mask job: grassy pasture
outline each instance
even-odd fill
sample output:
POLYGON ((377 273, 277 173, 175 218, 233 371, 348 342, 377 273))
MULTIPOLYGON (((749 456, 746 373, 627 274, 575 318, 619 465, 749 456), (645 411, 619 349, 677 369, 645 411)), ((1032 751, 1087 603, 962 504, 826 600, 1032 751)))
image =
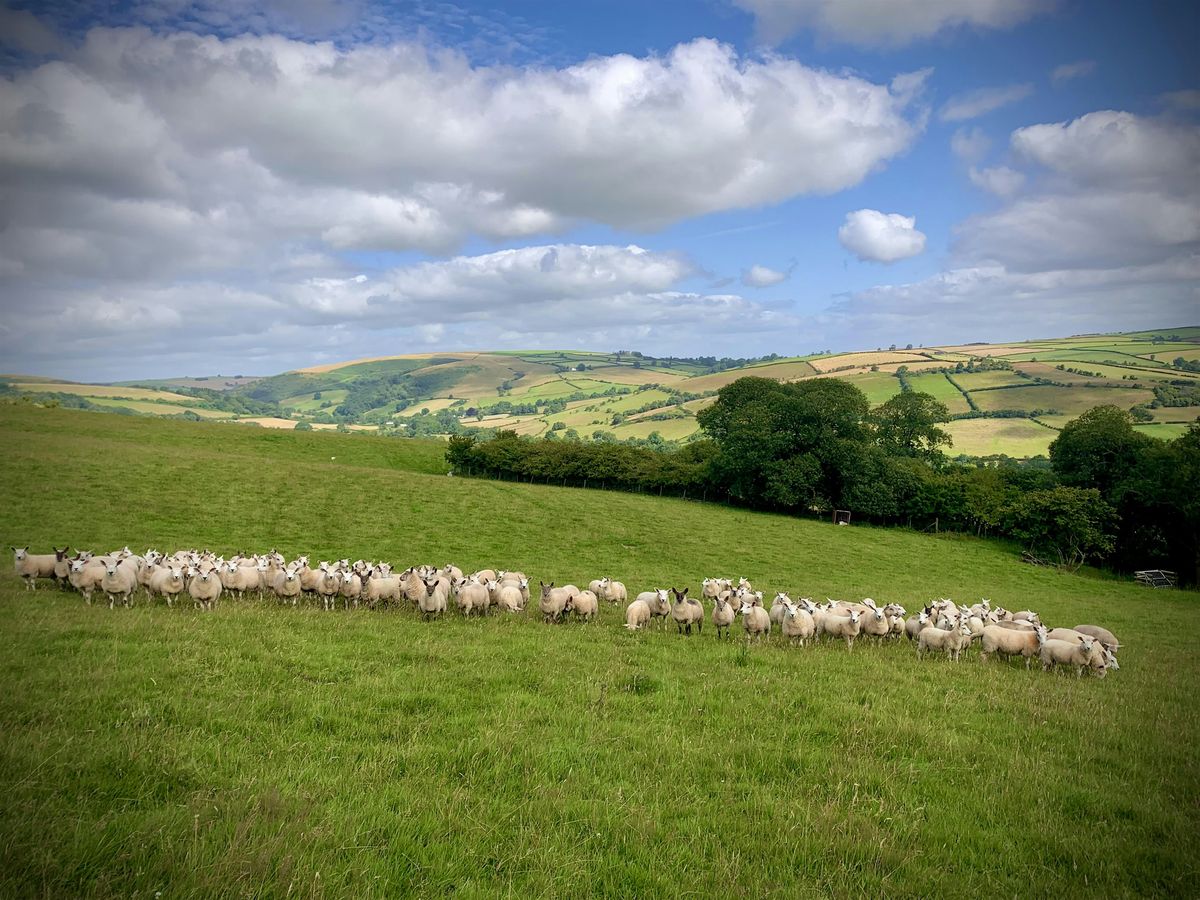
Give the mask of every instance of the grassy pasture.
POLYGON ((981 410, 1022 409, 1055 409, 1067 414, 1078 415, 1096 406, 1112 404, 1124 408, 1154 399, 1153 392, 1147 389, 1121 388, 1081 385, 1062 387, 1051 385, 1035 385, 1035 386, 974 392, 972 397, 981 410))
POLYGON ((536 578, 582 581, 606 571, 623 577, 631 591, 723 573, 750 577, 768 591, 917 602, 938 595, 1038 608, 1052 624, 1101 621, 1122 637, 1122 670, 1103 680, 1028 672, 1018 664, 917 660, 908 646, 751 646, 665 632, 627 634, 610 606, 593 625, 542 626, 535 616, 424 623, 409 611, 323 611, 227 600, 211 615, 144 604, 114 611, 47 588, 28 594, 10 575, 0 580, 0 663, 8 689, 0 697, 0 894, 7 896, 380 896, 445 894, 531 896, 1197 895, 1200 704, 1193 592, 1155 592, 1094 573, 1072 575, 1021 565, 1008 547, 967 537, 830 525, 669 499, 445 477, 442 443, 276 431, 0 406, 0 528, 7 543, 250 548, 278 546, 286 552, 520 567, 536 578))
POLYGON ((1161 440, 1173 440, 1183 435, 1187 429, 1187 424, 1181 423, 1148 423, 1144 424, 1137 424, 1133 427, 1142 433, 1161 440))
POLYGON ((1011 456, 1028 457, 1048 454, 1049 445, 1057 435, 1056 431, 1027 419, 964 419, 950 422, 940 426, 952 436, 953 444, 946 452, 951 456, 963 453, 974 456, 980 456, 1004 453, 1011 456))
POLYGON ((99 385, 46 381, 39 380, 34 382, 20 382, 12 384, 16 389, 31 393, 39 393, 46 392, 72 394, 89 398, 120 398, 136 400, 159 400, 189 404, 193 400, 188 396, 168 391, 113 385, 99 385))
POLYGON ((922 375, 909 376, 908 380, 913 391, 928 393, 946 405, 951 414, 968 412, 970 408, 963 393, 941 373, 931 373, 922 375))

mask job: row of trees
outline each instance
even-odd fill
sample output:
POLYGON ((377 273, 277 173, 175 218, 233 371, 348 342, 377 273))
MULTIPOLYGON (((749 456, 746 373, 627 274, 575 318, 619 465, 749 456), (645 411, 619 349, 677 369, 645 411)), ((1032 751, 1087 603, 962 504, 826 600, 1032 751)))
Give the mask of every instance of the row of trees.
POLYGON ((1086 561, 1106 562, 1122 569, 1158 566, 1172 567, 1194 582, 1196 577, 1200 487, 1200 426, 1175 442, 1157 441, 1135 431, 1128 413, 1115 407, 1099 407, 1067 425, 1051 447, 1051 466, 951 464, 943 452, 951 440, 938 425, 950 419, 945 405, 925 393, 906 392, 873 409, 856 385, 830 378, 787 384, 747 376, 721 389, 717 402, 697 415, 706 437, 679 449, 658 451, 621 445, 538 440, 503 432, 484 442, 470 436, 452 437, 447 457, 457 471, 641 490, 714 498, 755 508, 824 516, 834 509, 851 509, 858 521, 966 531, 1010 538, 1038 559, 1075 567, 1086 561))

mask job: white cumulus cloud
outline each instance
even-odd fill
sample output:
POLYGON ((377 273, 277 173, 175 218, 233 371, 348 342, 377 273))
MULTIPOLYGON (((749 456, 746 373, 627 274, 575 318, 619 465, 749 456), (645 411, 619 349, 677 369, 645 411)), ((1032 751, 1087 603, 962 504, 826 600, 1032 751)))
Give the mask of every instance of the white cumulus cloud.
POLYGON ((915 217, 908 217, 894 213, 889 214, 870 209, 861 209, 847 214, 844 222, 838 232, 839 241, 861 260, 889 263, 920 254, 925 249, 926 235, 915 228, 915 217))
POLYGON ((744 285, 758 288, 771 286, 785 281, 789 276, 788 272, 775 270, 765 266, 755 264, 741 274, 741 280, 744 285))
POLYGON ((755 15, 759 38, 770 43, 777 43, 803 29, 812 29, 822 36, 849 43, 868 46, 900 45, 931 37, 945 30, 962 27, 985 29, 1008 28, 1027 20, 1052 6, 1048 0, 732 0, 736 6, 755 15))

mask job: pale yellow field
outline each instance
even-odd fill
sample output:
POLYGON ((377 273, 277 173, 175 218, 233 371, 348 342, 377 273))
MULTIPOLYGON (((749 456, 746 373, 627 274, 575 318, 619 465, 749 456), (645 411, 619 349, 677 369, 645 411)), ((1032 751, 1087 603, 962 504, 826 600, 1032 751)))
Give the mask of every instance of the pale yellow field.
POLYGON ((296 369, 291 371, 303 374, 321 374, 356 365, 367 363, 394 360, 427 358, 436 355, 432 353, 420 353, 416 354, 406 354, 382 356, 363 358, 296 369))
POLYGON ((953 446, 945 452, 952 456, 962 453, 975 456, 991 455, 1001 453, 1014 457, 1029 457, 1039 455, 1047 455, 1049 446, 1056 436, 1057 432, 1026 419, 968 419, 954 421, 941 426, 952 436, 953 446))
POLYGON ((422 410, 427 409, 432 414, 450 407, 459 401, 457 399, 445 398, 434 398, 427 400, 423 400, 397 414, 402 417, 409 417, 419 414, 422 410))
POLYGON ((1189 406, 1187 407, 1162 407, 1150 410, 1155 422, 1191 423, 1200 418, 1200 406, 1189 406))
POLYGON ((142 400, 128 400, 120 398, 94 397, 88 397, 88 401, 99 406, 130 409, 140 413, 155 415, 176 415, 189 412, 206 419, 222 419, 231 416, 228 412, 203 409, 167 403, 142 400))
POLYGON ((19 390, 31 392, 50 392, 72 394, 85 397, 109 398, 116 397, 140 400, 161 400, 187 403, 192 402, 192 398, 172 392, 140 388, 105 385, 97 385, 39 381, 17 383, 13 386, 19 390))
MULTIPOLYGON (((1013 369, 1035 377, 1046 378, 1062 384, 1074 385, 1103 384, 1109 383, 1108 379, 1080 375, 1056 369, 1057 363, 1031 362, 1013 362, 1013 369)), ((1081 363, 1068 363, 1063 364, 1076 368, 1080 368, 1089 371, 1096 371, 1081 363)))
POLYGON ((899 364, 910 364, 929 361, 927 357, 911 351, 889 351, 885 350, 843 354, 838 356, 821 359, 813 360, 811 364, 817 372, 825 373, 847 366, 864 367, 868 368, 872 365, 899 364))

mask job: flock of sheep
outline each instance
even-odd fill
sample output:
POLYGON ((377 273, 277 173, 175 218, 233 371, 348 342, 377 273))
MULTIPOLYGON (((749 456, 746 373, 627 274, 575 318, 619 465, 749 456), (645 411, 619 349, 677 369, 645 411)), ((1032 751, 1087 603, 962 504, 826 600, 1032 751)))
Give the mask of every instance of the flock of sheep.
MULTIPOLYGON (((590 581, 588 588, 540 583, 539 609, 545 622, 560 622, 569 616, 588 622, 596 616, 600 602, 627 603, 625 628, 636 630, 672 619, 680 634, 700 633, 705 619, 705 604, 711 604, 711 621, 720 640, 741 614, 747 639, 760 640, 776 627, 787 641, 800 644, 826 636, 844 640, 849 651, 860 636, 885 640, 907 637, 916 647, 918 657, 941 652, 956 661, 977 641, 982 661, 993 655, 1024 658, 1028 668, 1036 656, 1046 671, 1060 666, 1103 676, 1117 665, 1118 640, 1108 630, 1092 625, 1047 629, 1033 610, 1012 612, 983 600, 970 608, 939 598, 911 617, 899 603, 879 607, 869 598, 857 603, 832 600, 820 605, 805 597, 794 603, 787 593, 777 593, 767 611, 762 596, 747 579, 704 578, 700 599, 689 596, 689 589, 664 588, 640 593, 629 603, 625 584, 607 577, 590 581)), ((16 573, 34 590, 38 578, 55 580, 62 587, 78 590, 89 603, 97 590, 107 598, 111 609, 118 601, 129 607, 138 591, 169 604, 186 595, 198 607, 210 610, 224 593, 243 599, 248 592, 295 605, 306 595, 317 598, 325 610, 335 610, 340 600, 345 607, 409 603, 430 620, 446 613, 452 601, 463 615, 486 615, 491 608, 520 614, 530 600, 529 578, 523 573, 486 569, 468 575, 455 566, 414 566, 396 574, 389 564, 344 559, 311 566, 306 555, 289 562, 276 550, 264 555, 236 555, 227 560, 206 551, 181 550, 167 556, 150 549, 143 557, 126 548, 103 555, 55 549, 54 554, 30 555, 27 548, 14 548, 16 573)))

